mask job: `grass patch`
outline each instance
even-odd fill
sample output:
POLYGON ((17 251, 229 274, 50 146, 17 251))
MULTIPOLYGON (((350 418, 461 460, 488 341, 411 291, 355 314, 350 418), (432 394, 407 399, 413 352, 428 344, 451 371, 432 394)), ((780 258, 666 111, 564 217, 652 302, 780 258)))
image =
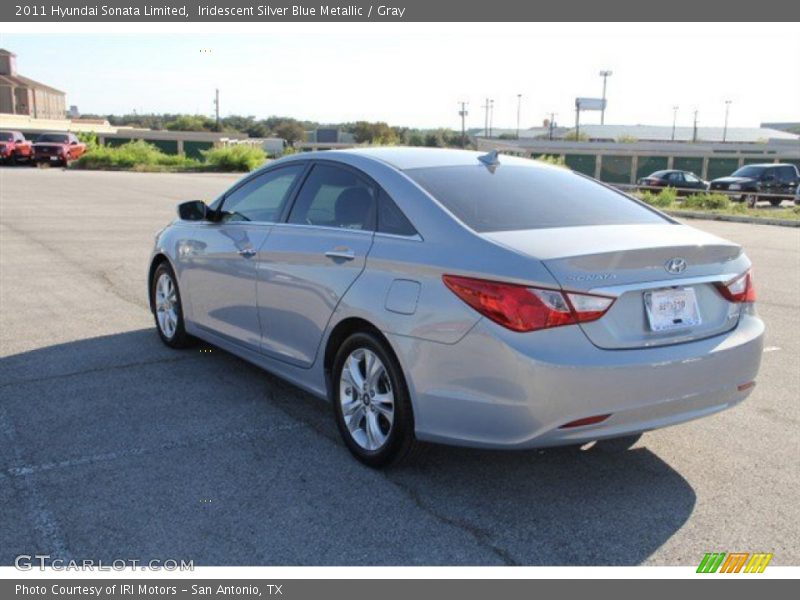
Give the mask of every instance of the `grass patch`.
POLYGON ((87 145, 87 152, 70 166, 74 168, 92 170, 129 170, 139 172, 214 171, 237 172, 249 172, 266 162, 266 155, 261 147, 238 145, 215 148, 203 152, 203 160, 179 155, 165 153, 154 145, 142 140, 136 140, 117 147, 99 145, 90 141, 87 145))
POLYGON ((649 191, 643 191, 635 192, 635 196, 650 205, 663 210, 684 210, 696 212, 706 212, 710 214, 731 215, 745 216, 755 218, 765 218, 791 220, 800 220, 800 206, 773 208, 748 208, 745 203, 732 201, 726 194, 705 193, 693 194, 679 200, 675 189, 665 188, 656 193, 649 191))
POLYGON ((264 150, 260 147, 242 144, 215 148, 203 152, 206 168, 218 171, 241 171, 248 172, 260 166, 265 162, 267 158, 264 150))
POLYGON ((201 166, 200 161, 185 156, 166 154, 153 145, 141 140, 137 140, 117 147, 96 145, 90 145, 86 153, 73 163, 73 168, 97 170, 130 170, 148 172, 192 170, 198 170, 201 166))

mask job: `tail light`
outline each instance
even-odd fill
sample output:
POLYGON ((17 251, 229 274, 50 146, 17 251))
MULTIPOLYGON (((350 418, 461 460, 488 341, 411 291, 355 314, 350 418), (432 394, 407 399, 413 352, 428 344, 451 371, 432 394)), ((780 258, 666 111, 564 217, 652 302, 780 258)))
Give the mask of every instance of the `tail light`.
POLYGON ((738 303, 751 303, 756 301, 756 294, 753 279, 752 270, 748 270, 746 273, 726 283, 717 283, 716 285, 722 296, 731 302, 738 303))
POLYGON ((444 275, 443 280, 446 286, 463 301, 484 316, 509 329, 519 332, 525 332, 597 320, 609 309, 615 299, 609 297, 539 288, 450 275, 444 275))

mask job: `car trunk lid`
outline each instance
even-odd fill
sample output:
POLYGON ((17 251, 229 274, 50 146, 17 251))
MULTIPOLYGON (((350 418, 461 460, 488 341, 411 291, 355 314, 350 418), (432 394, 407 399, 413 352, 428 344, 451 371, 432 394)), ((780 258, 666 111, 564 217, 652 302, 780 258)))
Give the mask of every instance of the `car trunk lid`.
POLYGON ((601 319, 580 325, 587 336, 598 348, 617 349, 657 346, 710 337, 732 329, 738 321, 740 307, 726 300, 717 290, 716 283, 731 280, 750 266, 739 245, 680 224, 641 224, 562 228, 486 233, 485 237, 512 250, 542 261, 563 289, 615 297, 616 301, 601 319), (671 323, 663 320, 679 303, 688 304, 686 310, 675 313, 678 318, 671 323))

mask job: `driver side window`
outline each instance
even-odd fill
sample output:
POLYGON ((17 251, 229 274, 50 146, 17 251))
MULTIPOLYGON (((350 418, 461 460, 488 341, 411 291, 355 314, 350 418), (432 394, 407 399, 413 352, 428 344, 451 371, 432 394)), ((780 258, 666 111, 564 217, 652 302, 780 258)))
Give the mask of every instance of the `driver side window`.
POLYGON ((303 165, 293 165, 270 171, 255 177, 224 198, 221 209, 221 222, 242 221, 271 222, 276 221, 293 185, 304 168, 303 165))

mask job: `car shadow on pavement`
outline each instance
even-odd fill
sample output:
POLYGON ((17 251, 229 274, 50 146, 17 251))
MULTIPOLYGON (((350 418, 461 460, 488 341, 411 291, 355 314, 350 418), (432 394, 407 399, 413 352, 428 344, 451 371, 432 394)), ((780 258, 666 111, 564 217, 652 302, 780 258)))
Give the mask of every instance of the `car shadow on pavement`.
POLYGON ((501 452, 428 445, 411 463, 378 472, 356 463, 341 443, 328 406, 289 384, 209 345, 176 352, 161 345, 154 330, 146 329, 45 347, 0 358, 0 536, 4 541, 0 564, 10 564, 16 554, 42 552, 69 558, 186 558, 198 565, 332 564, 383 565, 634 565, 642 563, 688 521, 696 501, 694 490, 676 470, 647 448, 647 436, 628 452, 544 450, 501 452))

